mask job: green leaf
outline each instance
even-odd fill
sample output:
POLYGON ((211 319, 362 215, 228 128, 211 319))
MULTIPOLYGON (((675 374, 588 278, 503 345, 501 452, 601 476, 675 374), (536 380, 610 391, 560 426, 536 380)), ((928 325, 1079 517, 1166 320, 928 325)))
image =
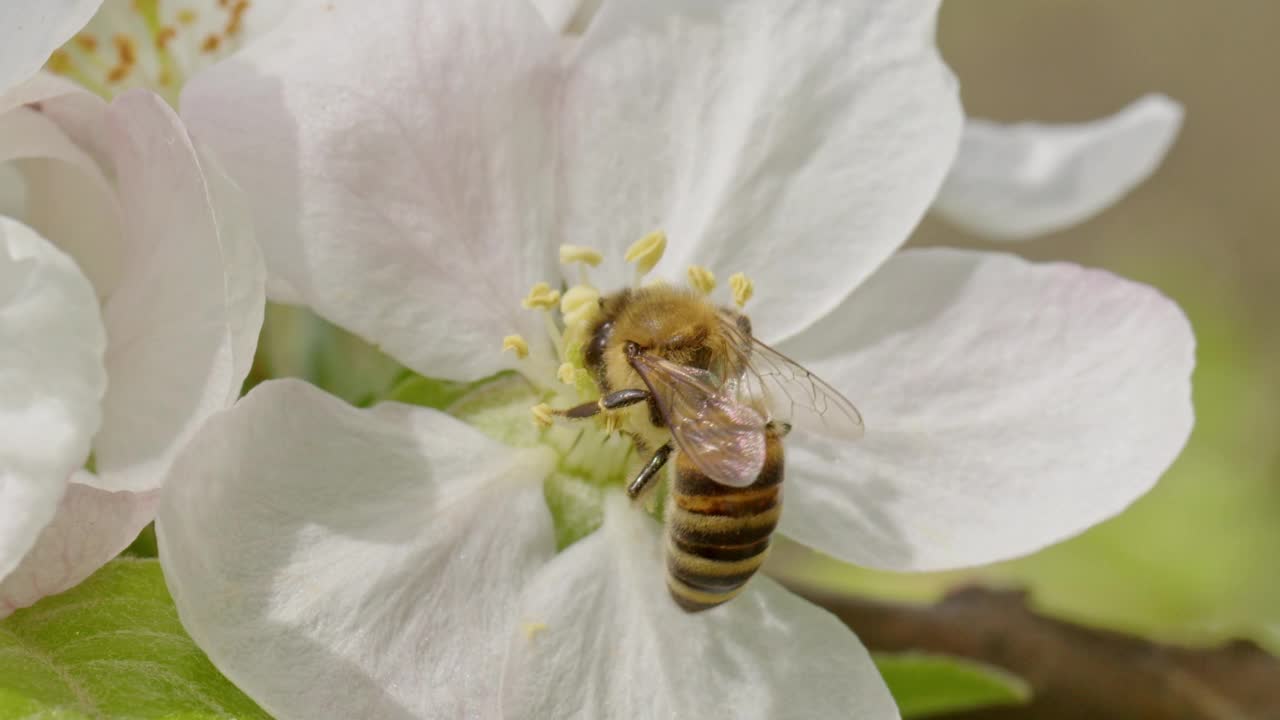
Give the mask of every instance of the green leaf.
POLYGON ((1022 704, 1029 700, 1032 692, 1025 681, 1003 670, 965 659, 942 655, 918 653, 878 653, 874 658, 878 668, 898 704, 903 717, 907 720, 986 707, 1022 704))
POLYGON ((150 523, 141 531, 138 536, 122 553, 125 555, 142 558, 154 558, 158 557, 158 546, 154 528, 154 523, 150 523))
POLYGON ((153 559, 120 558, 112 562, 76 588, 44 600, 0 622, 0 718, 42 718, 73 720, 84 718, 164 718, 168 720, 243 719, 269 717, 219 673, 181 627, 164 582, 159 563, 153 559))

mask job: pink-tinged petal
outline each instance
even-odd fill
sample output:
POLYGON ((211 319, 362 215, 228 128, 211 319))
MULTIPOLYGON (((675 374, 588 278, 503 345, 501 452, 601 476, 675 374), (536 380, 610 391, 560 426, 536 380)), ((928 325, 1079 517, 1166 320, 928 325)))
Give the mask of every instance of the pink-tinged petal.
POLYGON ((726 720, 809 720, 817 718, 898 718, 896 706, 869 656, 857 637, 831 614, 794 595, 766 577, 757 576, 736 600, 700 614, 686 614, 667 594, 660 526, 617 494, 608 501, 603 528, 560 553, 529 586, 519 608, 521 624, 513 632, 503 683, 504 720, 587 717, 596 720, 632 720, 638 718, 722 718, 726 720))
POLYGON ((687 264, 700 263, 725 277, 741 270, 755 281, 756 298, 749 307, 758 335, 774 342, 814 322, 833 308, 905 240, 933 199, 954 154, 963 121, 954 78, 938 56, 934 39, 936 0, 841 0, 744 0, 692 3, 681 0, 622 0, 605 3, 583 33, 565 93, 561 134, 562 230, 556 234, 573 243, 607 248, 604 288, 630 279, 622 263, 623 248, 656 228, 667 231, 671 245, 656 271, 683 284, 687 264))
POLYGON ((0 93, 37 72, 55 50, 66 42, 87 23, 101 4, 103 0, 4 0, 0 10, 0 93))
POLYGON ((67 479, 88 457, 91 438, 101 422, 100 404, 106 385, 103 357, 106 340, 94 289, 72 260, 29 227, 0 216, 0 580, 14 570, 52 517, 66 487, 67 479))
POLYGON ((513 355, 499 353, 503 336, 519 332, 544 353, 542 320, 518 303, 534 282, 558 277, 551 217, 555 159, 553 110, 558 96, 556 39, 526 0, 462 3, 445 0, 392 0, 370 13, 366 3, 340 0, 297 7, 276 30, 235 57, 192 80, 182 96, 183 113, 197 137, 211 145, 249 198, 272 280, 271 289, 372 341, 410 367, 433 376, 474 379, 511 365, 513 355))
POLYGON ((1066 264, 1035 264, 1004 254, 934 249, 900 252, 832 315, 783 348, 849 396, 865 415, 866 435, 860 442, 839 445, 794 432, 787 440, 787 503, 781 529, 794 539, 850 562, 899 570, 927 570, 981 564, 1028 553, 1073 535, 1117 513, 1147 491, 1179 453, 1193 425, 1190 378, 1194 363, 1194 337, 1179 307, 1153 289, 1103 272, 1066 264))
MULTIPOLYGON (((0 112, 0 163, 19 174, 23 189, 22 203, 17 216, 72 257, 92 282, 99 298, 108 297, 118 284, 123 257, 119 210, 112 187, 96 161, 44 113, 23 104, 0 112), (76 207, 76 212, 66 212, 68 207, 76 207)), ((102 108, 102 102, 95 98, 90 102, 102 108)), ((29 89, 25 86, 14 92, 24 92, 29 89)))
POLYGON ((1049 125, 1036 123, 1004 124, 972 119, 966 125, 958 156, 933 206, 939 215, 973 233, 995 239, 1021 240, 1053 232, 1087 220, 1117 202, 1154 172, 1177 137, 1184 111, 1180 104, 1163 95, 1147 95, 1109 117, 1086 123, 1049 125))
POLYGON ((51 118, 60 129, 102 168, 110 168, 112 163, 111 138, 102 131, 102 120, 107 104, 105 100, 73 82, 47 72, 40 72, 0 97, 0 112, 6 112, 17 107, 28 106, 51 118))
POLYGON ((105 402, 104 425, 94 444, 99 475, 90 483, 102 489, 140 491, 157 488, 173 455, 209 415, 232 404, 246 376, 262 320, 264 272, 245 213, 237 209, 234 188, 211 167, 204 167, 176 114, 155 94, 135 90, 116 99, 105 113, 103 131, 110 137, 119 197, 122 204, 127 252, 119 287, 106 302, 104 313, 109 340, 106 362, 111 381, 105 402))
POLYGON ((0 582, 0 617, 6 616, 16 609, 32 605, 42 597, 62 592, 78 584, 127 547, 154 516, 159 499, 158 491, 138 494, 129 492, 109 493, 79 482, 89 473, 79 470, 73 477, 52 521, 45 527, 35 545, 26 555, 16 569, 0 582))
POLYGON ((519 590, 554 554, 554 529, 542 495, 542 479, 554 468, 554 457, 545 449, 519 450, 500 445, 444 413, 402 406, 361 411, 302 382, 272 381, 259 386, 233 408, 212 418, 178 457, 163 492, 156 531, 166 578, 185 628, 222 672, 277 718, 433 718, 491 717, 496 707, 502 657, 514 623, 519 590))

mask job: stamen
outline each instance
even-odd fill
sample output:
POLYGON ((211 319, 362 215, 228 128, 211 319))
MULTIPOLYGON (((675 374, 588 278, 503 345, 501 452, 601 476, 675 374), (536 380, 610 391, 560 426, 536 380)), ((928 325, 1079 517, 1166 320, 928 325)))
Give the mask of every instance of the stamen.
POLYGON ((550 406, 546 403, 540 403, 530 408, 533 421, 540 429, 549 429, 554 423, 554 412, 550 406))
POLYGON ((509 335, 504 337, 502 347, 504 351, 514 351, 519 359, 523 359, 527 357, 529 353, 529 347, 527 342, 521 335, 509 335))
POLYGON ((560 329, 550 312, 543 313, 544 325, 556 351, 557 356, 562 362, 566 360, 565 353, 564 339, 560 329))
POLYGON ((47 63, 48 69, 55 74, 64 75, 70 74, 73 68, 73 64, 70 55, 64 50, 59 49, 53 51, 47 63))
POLYGON ((709 270, 702 266, 695 265, 688 267, 688 278, 690 286, 698 290, 705 295, 709 295, 713 291, 716 286, 716 280, 714 274, 709 270))
POLYGON ((243 17, 250 4, 248 0, 240 0, 230 7, 229 17, 224 29, 224 34, 230 37, 235 35, 240 31, 243 21, 243 17))
POLYGON ((570 288, 566 291, 560 303, 560 309, 567 328, 587 327, 600 312, 599 300, 600 294, 596 289, 586 286, 578 285, 570 288))
POLYGON ((560 263, 567 265, 577 263, 582 263, 589 266, 594 267, 598 266, 603 260, 603 256, 597 251, 591 248, 566 244, 562 244, 559 249, 560 263))
POLYGON ((652 270, 661 259, 665 251, 667 243, 667 235, 659 229, 647 235, 634 243, 629 247, 624 256, 625 261, 636 264, 637 280, 652 270))
POLYGON ((531 641, 539 634, 546 631, 549 627, 546 623, 538 622, 525 622, 521 624, 521 629, 526 639, 531 641))
POLYGON ((733 300, 738 307, 742 308, 753 295, 754 291, 754 286, 751 280, 740 272, 733 275, 729 278, 729 283, 732 290, 733 300))
POLYGON ((527 309, 532 309, 549 310, 557 306, 560 299, 560 295, 559 291, 552 289, 548 283, 544 282, 539 282, 533 286, 528 295, 522 302, 523 307, 527 309))
POLYGON ((200 12, 190 7, 181 7, 185 1, 147 0, 107 0, 83 31, 72 37, 48 62, 48 69, 73 80, 108 99, 131 88, 145 88, 159 93, 174 106, 185 80, 195 72, 238 48, 254 8, 253 0, 220 0, 200 12))
POLYGON ((576 382, 576 369, 570 362, 564 362, 559 368, 557 375, 558 379, 563 383, 567 385, 574 385, 576 382))

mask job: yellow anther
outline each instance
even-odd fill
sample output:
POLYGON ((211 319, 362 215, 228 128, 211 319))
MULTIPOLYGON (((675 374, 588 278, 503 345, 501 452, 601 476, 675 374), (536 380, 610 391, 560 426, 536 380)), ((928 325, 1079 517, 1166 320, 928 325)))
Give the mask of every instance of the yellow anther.
POLYGON ((530 408, 533 421, 539 428, 546 429, 552 427, 554 420, 554 412, 548 404, 544 403, 540 403, 530 408))
POLYGON ((525 622, 521 624, 521 630, 527 640, 533 640, 539 634, 546 631, 549 627, 546 623, 538 622, 525 622))
POLYGON ((562 244, 559 249, 560 263, 567 265, 575 263, 582 263, 592 267, 598 266, 603 260, 601 253, 591 248, 566 244, 562 244))
POLYGON ((544 282, 539 282, 533 286, 526 298, 521 301, 524 308, 531 309, 535 309, 548 310, 555 307, 559 303, 560 297, 559 291, 552 289, 548 283, 544 282))
POLYGON ((574 327, 583 326, 590 322, 600 311, 599 303, 600 293, 596 289, 582 285, 577 285, 568 289, 564 294, 560 303, 560 309, 567 327, 574 327))
POLYGON ((740 272, 733 275, 729 278, 729 283, 732 290, 733 299, 736 305, 741 308, 750 300, 754 292, 754 286, 751 280, 740 272))
POLYGON ((638 274, 643 275, 649 272, 660 260, 664 254, 667 243, 667 236, 663 231, 659 230, 649 234, 632 244, 625 253, 624 258, 627 262, 636 264, 638 274))
POLYGON ((705 294, 710 294, 714 289, 716 285, 716 280, 714 274, 709 270, 702 266, 694 265, 688 268, 688 279, 690 286, 705 294))
POLYGON ((571 363, 565 362, 559 368, 557 374, 558 379, 563 383, 567 385, 571 385, 575 384, 576 376, 576 370, 571 363))
POLYGON ((529 347, 527 342, 521 335, 509 335, 503 338, 503 351, 514 351, 519 359, 523 359, 527 357, 529 353, 529 347))

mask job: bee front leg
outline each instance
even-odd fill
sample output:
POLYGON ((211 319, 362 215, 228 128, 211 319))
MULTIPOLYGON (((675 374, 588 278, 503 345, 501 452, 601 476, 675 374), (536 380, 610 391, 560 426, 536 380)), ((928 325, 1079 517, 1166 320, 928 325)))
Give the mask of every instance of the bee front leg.
POLYGON ((596 401, 582 404, 556 413, 571 419, 583 419, 593 417, 599 413, 618 409, 649 400, 650 394, 647 390, 637 389, 625 389, 609 393, 596 401))
POLYGON ((666 463, 673 450, 672 444, 668 442, 657 449, 649 461, 627 487, 626 491, 629 498, 636 500, 641 496, 666 463))

